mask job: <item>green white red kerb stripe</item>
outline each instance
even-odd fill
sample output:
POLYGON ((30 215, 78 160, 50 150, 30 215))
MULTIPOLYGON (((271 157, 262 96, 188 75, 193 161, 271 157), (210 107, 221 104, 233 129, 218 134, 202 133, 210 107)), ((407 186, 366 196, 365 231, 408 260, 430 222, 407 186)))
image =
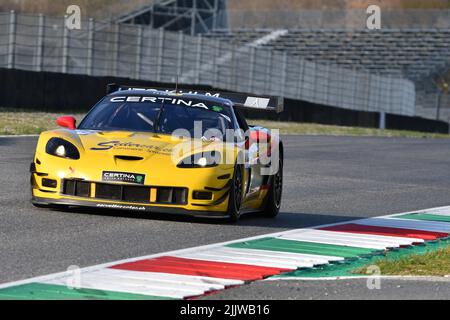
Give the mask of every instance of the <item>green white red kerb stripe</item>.
POLYGON ((54 274, 0 285, 0 299, 183 299, 196 297, 212 292, 262 279, 301 268, 310 268, 375 254, 390 249, 414 245, 449 237, 450 231, 450 206, 413 212, 358 220, 270 234, 233 241, 140 257, 84 268, 79 271, 79 277, 73 271, 54 274))

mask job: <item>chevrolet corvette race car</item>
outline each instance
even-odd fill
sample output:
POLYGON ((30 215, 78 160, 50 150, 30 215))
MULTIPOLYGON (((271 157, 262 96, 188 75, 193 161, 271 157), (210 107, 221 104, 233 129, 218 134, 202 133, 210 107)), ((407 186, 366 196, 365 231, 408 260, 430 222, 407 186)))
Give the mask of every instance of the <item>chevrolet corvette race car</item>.
POLYGON ((280 112, 283 108, 281 98, 250 96, 236 93, 196 92, 183 93, 179 91, 122 86, 108 84, 108 94, 91 109, 77 127, 73 117, 61 117, 55 122, 63 128, 44 132, 39 137, 34 158, 30 167, 31 177, 32 203, 39 207, 67 207, 74 206, 181 214, 206 217, 224 217, 236 222, 243 213, 260 212, 269 217, 275 217, 279 212, 282 193, 283 161, 283 145, 277 134, 263 127, 249 127, 241 110, 280 112))

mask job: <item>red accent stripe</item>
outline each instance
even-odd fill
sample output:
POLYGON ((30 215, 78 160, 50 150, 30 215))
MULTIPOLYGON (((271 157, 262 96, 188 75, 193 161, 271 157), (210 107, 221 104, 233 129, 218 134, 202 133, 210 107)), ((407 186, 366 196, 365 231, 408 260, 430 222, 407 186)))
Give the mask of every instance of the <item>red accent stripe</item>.
POLYGON ((114 269, 147 272, 153 272, 201 276, 240 280, 247 281, 264 279, 262 278, 288 271, 292 271, 292 269, 288 269, 264 267, 250 265, 200 260, 190 259, 168 256, 161 257, 116 265, 111 267, 114 269))
POLYGON ((400 228, 386 227, 373 226, 356 224, 342 224, 344 225, 339 225, 321 228, 319 230, 335 231, 353 233, 367 234, 400 237, 417 238, 425 240, 435 240, 438 238, 444 238, 449 236, 449 234, 441 232, 437 232, 417 230, 400 228))

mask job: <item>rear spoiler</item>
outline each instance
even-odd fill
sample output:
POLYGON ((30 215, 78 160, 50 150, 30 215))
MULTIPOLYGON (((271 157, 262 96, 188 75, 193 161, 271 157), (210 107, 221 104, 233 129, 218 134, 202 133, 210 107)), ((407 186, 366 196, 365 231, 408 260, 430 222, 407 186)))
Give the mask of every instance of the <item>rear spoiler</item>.
POLYGON ((208 91, 193 89, 185 89, 177 90, 165 88, 122 85, 113 83, 107 85, 107 94, 109 94, 117 91, 130 90, 140 90, 164 92, 168 94, 195 94, 227 99, 232 101, 234 105, 239 108, 252 110, 269 111, 280 113, 284 111, 283 99, 282 97, 268 96, 255 95, 231 92, 208 91))

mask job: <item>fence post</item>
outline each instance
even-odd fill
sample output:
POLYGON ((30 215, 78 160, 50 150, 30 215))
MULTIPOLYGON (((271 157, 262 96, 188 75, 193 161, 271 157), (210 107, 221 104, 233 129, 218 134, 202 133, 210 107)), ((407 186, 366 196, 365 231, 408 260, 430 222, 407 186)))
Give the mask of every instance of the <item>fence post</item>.
POLYGON ((157 77, 156 77, 158 82, 161 82, 162 66, 163 61, 164 37, 165 37, 164 30, 165 29, 161 28, 159 30, 159 42, 158 53, 157 62, 158 60, 157 67, 157 77))
POLYGON ((301 59, 303 58, 298 58, 299 62, 299 70, 298 79, 296 85, 296 93, 295 98, 300 99, 302 98, 302 84, 304 83, 305 79, 304 80, 305 72, 305 60, 301 59))
POLYGON ((436 102, 436 120, 440 121, 440 111, 441 107, 442 95, 443 94, 442 90, 438 89, 437 97, 436 102))
POLYGON ((63 73, 67 73, 68 57, 68 47, 69 33, 69 29, 66 27, 65 22, 63 19, 63 25, 62 23, 63 29, 63 35, 62 54, 62 68, 61 72, 63 73))
POLYGON ((254 69, 255 57, 256 53, 255 51, 255 47, 250 47, 250 66, 249 75, 248 88, 247 92, 251 93, 253 89, 254 81, 254 69))
POLYGON ((39 14, 38 25, 37 49, 36 58, 36 71, 40 72, 41 70, 42 72, 43 62, 44 39, 45 33, 44 35, 45 25, 45 17, 43 14, 39 14))
POLYGON ((14 10, 13 10, 11 11, 10 12, 9 33, 8 50, 8 58, 7 67, 10 69, 14 68, 15 64, 15 46, 16 26, 16 14, 14 10))
POLYGON ((386 129, 386 113, 383 111, 382 110, 379 114, 379 129, 384 129, 382 130, 386 129))
POLYGON ((177 72, 176 76, 178 80, 181 75, 181 74, 183 66, 183 62, 184 44, 184 35, 183 31, 180 30, 179 32, 178 43, 178 47, 177 66, 177 72))
POLYGON ((215 47, 214 62, 214 66, 213 83, 213 87, 218 87, 219 75, 219 63, 221 52, 221 41, 216 39, 214 42, 215 47))
POLYGON ((198 84, 200 83, 200 75, 201 63, 203 38, 201 34, 200 33, 197 37, 197 43, 196 62, 196 70, 197 70, 196 74, 195 83, 198 84))
POLYGON ((236 71, 237 67, 236 66, 237 57, 236 59, 237 49, 236 43, 235 45, 233 42, 231 49, 231 62, 230 60, 231 66, 231 73, 230 77, 231 79, 230 88, 235 91, 238 91, 238 81, 236 71))
POLYGON ((266 66, 267 66, 265 76, 265 90, 266 92, 270 92, 270 87, 272 75, 271 77, 271 71, 273 63, 273 51, 271 50, 268 51, 268 56, 266 66))
POLYGON ((356 69, 356 67, 353 67, 352 70, 352 76, 353 80, 352 93, 351 95, 352 99, 352 109, 357 109, 358 107, 358 101, 356 97, 357 97, 358 89, 358 77, 356 69))
POLYGON ((112 67, 112 75, 117 77, 118 73, 118 62, 119 58, 120 38, 120 24, 118 23, 114 25, 114 34, 113 47, 112 54, 113 52, 112 67))
POLYGON ((135 70, 135 75, 134 75, 136 79, 140 79, 141 61, 142 52, 143 36, 143 27, 140 23, 139 25, 137 25, 138 30, 137 35, 136 53, 135 70))
POLYGON ((94 28, 94 19, 90 18, 88 24, 88 42, 87 51, 88 49, 87 56, 87 69, 86 71, 87 75, 92 75, 93 57, 93 48, 94 28))
POLYGON ((282 62, 283 66, 282 67, 282 74, 281 91, 281 96, 283 96, 284 98, 285 92, 286 83, 287 71, 287 53, 285 50, 283 53, 282 62))
POLYGON ((325 66, 325 77, 322 78, 326 79, 326 83, 324 79, 323 81, 326 85, 322 86, 324 87, 322 93, 324 96, 324 98, 325 104, 332 105, 337 105, 331 100, 332 98, 330 94, 329 95, 331 82, 330 79, 330 65, 328 62, 325 66))

